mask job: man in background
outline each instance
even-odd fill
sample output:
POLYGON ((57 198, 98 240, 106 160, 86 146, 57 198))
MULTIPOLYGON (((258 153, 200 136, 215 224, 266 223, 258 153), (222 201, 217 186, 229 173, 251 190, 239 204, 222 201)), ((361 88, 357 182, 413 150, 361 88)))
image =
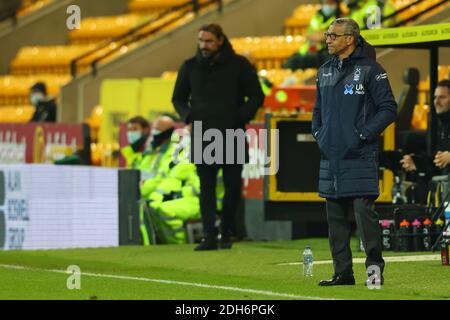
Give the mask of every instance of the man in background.
POLYGON ((450 157, 450 80, 442 80, 437 85, 434 96, 434 103, 438 121, 437 152, 431 159, 424 154, 417 155, 413 154, 405 155, 400 162, 403 169, 407 172, 424 172, 428 178, 430 178, 435 175, 443 175, 449 173, 450 157))
POLYGON ((125 159, 127 168, 133 168, 137 169, 142 161, 142 154, 144 151, 146 142, 150 135, 150 124, 146 119, 141 116, 136 116, 128 120, 127 125, 127 140, 129 144, 121 149, 121 154, 125 159))
POLYGON ((47 95, 47 88, 45 82, 38 82, 30 88, 30 100, 31 104, 35 107, 35 111, 32 117, 31 122, 56 122, 56 118, 57 108, 55 100, 47 95))
POLYGON ((205 250, 230 249, 232 245, 231 236, 235 217, 241 198, 242 169, 248 155, 246 141, 241 142, 234 135, 228 140, 225 132, 230 128, 234 133, 238 129, 245 130, 245 126, 255 115, 258 109, 262 105, 264 98, 255 68, 250 63, 246 58, 235 53, 228 39, 219 25, 215 24, 209 24, 200 28, 198 35, 198 47, 197 54, 184 62, 179 71, 172 99, 174 106, 181 118, 188 126, 192 126, 193 157, 200 180, 200 205, 205 239, 195 250, 200 251, 205 250), (203 132, 209 129, 218 130, 223 138, 212 162, 204 158, 204 151, 211 146, 203 142, 203 132), (225 188, 220 230, 220 243, 218 239, 218 232, 215 226, 217 211, 217 198, 216 191, 218 172, 222 169, 225 188), (196 148, 201 149, 201 159, 195 159, 196 148), (245 148, 245 156, 239 160, 239 151, 245 148), (197 125, 201 125, 201 129, 197 131, 197 125))

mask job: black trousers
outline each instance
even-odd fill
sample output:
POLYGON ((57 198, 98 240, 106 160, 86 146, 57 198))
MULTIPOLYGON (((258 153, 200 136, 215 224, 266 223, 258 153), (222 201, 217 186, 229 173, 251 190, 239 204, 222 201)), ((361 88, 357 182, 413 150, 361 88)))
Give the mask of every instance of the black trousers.
POLYGON ((217 212, 217 200, 216 191, 218 171, 222 168, 223 174, 223 179, 225 191, 222 209, 221 224, 220 229, 222 236, 229 237, 232 233, 236 212, 238 208, 241 197, 242 180, 241 176, 243 167, 242 165, 203 165, 197 165, 197 170, 200 180, 200 205, 204 234, 207 239, 214 239, 218 236, 215 224, 217 212))
POLYGON ((352 261, 352 254, 350 246, 351 232, 351 227, 348 217, 354 212, 358 231, 363 243, 367 258, 365 264, 367 269, 370 266, 379 266, 382 275, 384 268, 384 261, 382 257, 381 228, 379 224, 379 217, 377 213, 374 209, 374 198, 364 197, 360 198, 327 199, 326 205, 329 230, 329 241, 332 254, 335 274, 353 274, 352 261))

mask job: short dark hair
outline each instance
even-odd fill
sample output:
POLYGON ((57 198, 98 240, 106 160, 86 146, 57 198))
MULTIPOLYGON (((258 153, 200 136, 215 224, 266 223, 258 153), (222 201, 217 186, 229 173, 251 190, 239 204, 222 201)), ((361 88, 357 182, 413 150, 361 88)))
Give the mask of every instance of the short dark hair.
POLYGON ((217 24, 205 24, 198 30, 201 31, 208 32, 213 34, 219 39, 220 39, 226 36, 225 35, 221 26, 217 24))
POLYGON ((47 88, 45 83, 43 82, 36 82, 30 89, 30 91, 39 92, 44 93, 42 94, 47 95, 47 88))
POLYGON ((344 27, 345 33, 349 33, 352 34, 355 39, 355 41, 357 40, 360 34, 360 29, 356 21, 350 18, 337 18, 330 24, 333 25, 341 25, 344 27))
POLYGON ((128 123, 137 124, 139 124, 143 129, 148 128, 149 128, 150 124, 149 123, 144 117, 140 116, 136 116, 128 120, 128 123))
POLYGON ((447 88, 450 94, 450 80, 446 79, 439 81, 437 85, 437 87, 447 87, 447 88))

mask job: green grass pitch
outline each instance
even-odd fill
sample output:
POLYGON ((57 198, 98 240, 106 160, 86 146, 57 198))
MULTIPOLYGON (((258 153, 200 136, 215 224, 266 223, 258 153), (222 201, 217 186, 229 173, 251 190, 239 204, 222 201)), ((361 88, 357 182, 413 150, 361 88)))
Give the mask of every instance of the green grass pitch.
MULTIPOLYGON (((136 246, 112 248, 60 250, 14 251, 0 251, 0 299, 103 299, 216 300, 241 299, 245 300, 294 299, 450 299, 450 267, 445 267, 428 253, 408 253, 386 252, 384 257, 395 256, 425 255, 424 261, 386 262, 385 285, 378 289, 370 290, 363 285, 366 277, 364 263, 354 263, 355 278, 357 282, 356 286, 333 287, 318 287, 318 281, 329 278, 333 272, 332 263, 318 263, 331 258, 327 239, 304 239, 292 241, 258 242, 237 242, 231 250, 193 252, 194 245, 179 245, 140 247, 136 246), (284 263, 299 262, 305 245, 311 245, 316 263, 313 278, 303 278, 301 266, 284 263), (68 274, 64 272, 72 264, 81 268, 81 288, 72 290, 67 289, 68 274)), ((364 253, 354 250, 354 258, 364 257, 364 253)), ((352 248, 358 247, 354 238, 352 248)))

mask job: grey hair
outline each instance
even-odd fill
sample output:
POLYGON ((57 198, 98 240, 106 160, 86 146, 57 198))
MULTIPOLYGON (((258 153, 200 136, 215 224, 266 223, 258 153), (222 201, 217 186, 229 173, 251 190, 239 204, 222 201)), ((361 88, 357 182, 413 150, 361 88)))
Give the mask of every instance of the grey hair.
POLYGON ((347 33, 352 34, 356 41, 358 38, 360 34, 360 29, 356 21, 350 18, 337 18, 330 24, 333 25, 340 25, 344 26, 344 32, 347 33))

